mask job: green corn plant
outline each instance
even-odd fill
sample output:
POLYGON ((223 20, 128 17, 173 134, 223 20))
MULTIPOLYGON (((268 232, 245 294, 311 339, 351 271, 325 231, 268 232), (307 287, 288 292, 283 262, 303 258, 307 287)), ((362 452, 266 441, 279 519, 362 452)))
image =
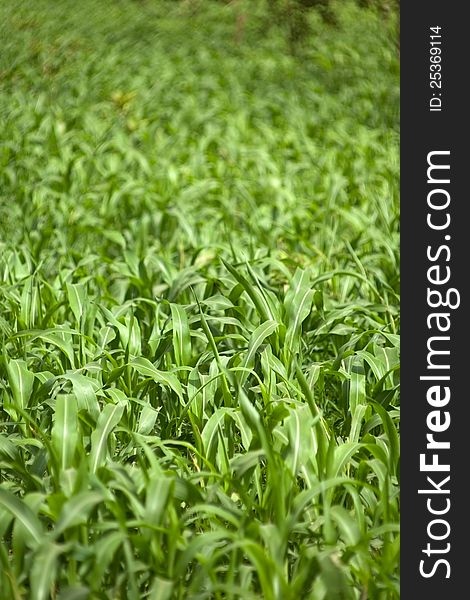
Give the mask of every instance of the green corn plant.
POLYGON ((0 58, 0 587, 2 598, 118 600, 259 600, 399 599, 400 449, 398 63, 389 25, 374 8, 335 3, 336 28, 326 27, 316 11, 302 11, 303 43, 290 52, 281 26, 266 27, 266 2, 173 2, 67 3, 38 0, 33 10, 24 0, 0 6, 0 29, 6 39, 0 58), (247 15, 242 36, 233 31, 239 14, 247 15))

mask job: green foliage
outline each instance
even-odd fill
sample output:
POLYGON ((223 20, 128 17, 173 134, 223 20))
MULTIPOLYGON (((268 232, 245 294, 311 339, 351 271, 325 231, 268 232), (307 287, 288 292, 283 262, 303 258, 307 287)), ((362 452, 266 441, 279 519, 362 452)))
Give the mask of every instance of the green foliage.
POLYGON ((337 3, 337 28, 326 27, 313 11, 301 53, 293 57, 279 28, 265 29, 265 3, 120 2, 39 2, 2 3, 0 22, 5 43, 0 59, 0 479, 0 588, 4 598, 116 600, 229 599, 387 600, 399 597, 399 395, 398 63, 387 25, 375 11, 337 3), (238 32, 240 11, 247 15, 242 37, 238 32))

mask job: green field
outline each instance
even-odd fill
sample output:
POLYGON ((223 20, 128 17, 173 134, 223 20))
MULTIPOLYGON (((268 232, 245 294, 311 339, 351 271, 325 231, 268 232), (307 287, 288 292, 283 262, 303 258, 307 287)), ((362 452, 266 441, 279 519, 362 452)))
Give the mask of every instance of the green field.
POLYGON ((327 23, 314 9, 305 16, 309 27, 293 43, 288 21, 263 1, 39 0, 1 3, 0 12, 0 430, 0 597, 4 600, 207 600, 390 600, 399 598, 399 62, 392 14, 346 2, 334 4, 336 23, 327 23))

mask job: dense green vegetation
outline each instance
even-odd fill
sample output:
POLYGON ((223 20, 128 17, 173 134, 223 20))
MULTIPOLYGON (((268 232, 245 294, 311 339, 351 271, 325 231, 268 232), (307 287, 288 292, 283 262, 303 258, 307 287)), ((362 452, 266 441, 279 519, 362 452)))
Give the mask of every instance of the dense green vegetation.
POLYGON ((284 22, 271 18, 265 2, 55 1, 1 3, 0 134, 0 588, 3 599, 147 599, 385 600, 399 598, 399 346, 398 61, 392 21, 379 12, 347 3, 335 4, 335 25, 314 11, 307 13, 308 32, 293 46, 284 22))

